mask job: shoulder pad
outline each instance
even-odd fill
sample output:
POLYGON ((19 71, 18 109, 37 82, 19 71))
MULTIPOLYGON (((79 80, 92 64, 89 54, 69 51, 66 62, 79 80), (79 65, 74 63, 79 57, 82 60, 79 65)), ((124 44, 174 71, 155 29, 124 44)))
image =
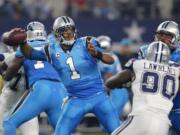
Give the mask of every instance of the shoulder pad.
POLYGON ((169 64, 170 66, 179 67, 180 67, 180 62, 178 62, 170 61, 169 64))
POLYGON ((145 58, 146 53, 148 46, 149 45, 144 45, 140 47, 139 50, 138 55, 138 59, 142 59, 145 58))
POLYGON ((136 59, 134 58, 130 59, 125 65, 125 68, 132 68, 133 64, 136 59))

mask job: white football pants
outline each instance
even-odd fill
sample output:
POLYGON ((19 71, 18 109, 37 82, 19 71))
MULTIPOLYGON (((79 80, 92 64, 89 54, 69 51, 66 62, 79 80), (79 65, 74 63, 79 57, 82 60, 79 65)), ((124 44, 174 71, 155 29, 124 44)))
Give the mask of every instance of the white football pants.
POLYGON ((138 115, 140 116, 129 116, 127 120, 122 123, 119 128, 118 128, 110 135, 168 135, 168 131, 170 126, 168 122, 161 120, 155 117, 148 116, 144 116, 138 115))

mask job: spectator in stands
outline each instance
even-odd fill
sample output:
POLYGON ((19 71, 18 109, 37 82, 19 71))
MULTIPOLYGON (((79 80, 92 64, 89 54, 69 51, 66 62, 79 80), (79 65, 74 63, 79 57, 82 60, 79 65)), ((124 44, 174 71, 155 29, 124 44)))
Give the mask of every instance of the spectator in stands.
POLYGON ((117 2, 117 7, 118 5, 117 9, 119 10, 120 16, 121 18, 126 19, 131 19, 135 17, 136 12, 135 7, 136 1, 132 0, 116 0, 117 2))
POLYGON ((171 14, 173 7, 173 1, 171 0, 159 0, 158 2, 158 6, 157 4, 159 11, 160 15, 162 19, 172 18, 172 14, 171 14))
POLYGON ((30 18, 34 20, 35 19, 40 20, 44 20, 48 18, 52 17, 52 10, 49 4, 43 0, 34 0, 30 2, 27 0, 23 0, 26 1, 25 4, 25 6, 26 8, 30 18))
POLYGON ((118 12, 115 8, 114 3, 114 1, 102 0, 94 0, 93 3, 93 13, 96 18, 103 18, 111 20, 117 19, 118 17, 118 12))

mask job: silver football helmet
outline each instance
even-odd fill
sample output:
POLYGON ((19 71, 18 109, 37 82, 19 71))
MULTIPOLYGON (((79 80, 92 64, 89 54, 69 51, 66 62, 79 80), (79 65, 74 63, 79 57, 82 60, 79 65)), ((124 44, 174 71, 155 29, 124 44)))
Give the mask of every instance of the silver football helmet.
POLYGON ((97 41, 98 41, 101 47, 102 48, 107 52, 111 51, 111 38, 108 36, 102 35, 97 37, 97 41))
POLYGON ((54 21, 53 28, 54 33, 57 39, 58 38, 60 40, 61 44, 68 45, 70 46, 73 45, 74 42, 76 38, 76 30, 74 21, 69 17, 67 16, 63 16, 59 17, 54 21), (65 37, 64 32, 68 32, 67 31, 69 32, 67 36, 69 37, 65 37))
POLYGON ((167 64, 170 59, 170 50, 168 46, 164 43, 160 41, 155 41, 153 42, 149 45, 147 50, 147 54, 145 58, 148 60, 156 62, 161 63, 167 64))
MULTIPOLYGON (((160 33, 161 32, 169 34, 172 34, 173 36, 171 43, 173 44, 177 44, 176 43, 179 37, 179 27, 177 23, 173 21, 165 21, 160 24, 159 25, 156 31, 156 33, 160 33)), ((156 38, 157 40, 157 37, 156 38)))
POLYGON ((26 31, 27 35, 27 39, 28 41, 37 40, 46 40, 47 38, 47 34, 44 26, 41 22, 33 21, 34 22, 30 22, 27 26, 27 33, 26 31))

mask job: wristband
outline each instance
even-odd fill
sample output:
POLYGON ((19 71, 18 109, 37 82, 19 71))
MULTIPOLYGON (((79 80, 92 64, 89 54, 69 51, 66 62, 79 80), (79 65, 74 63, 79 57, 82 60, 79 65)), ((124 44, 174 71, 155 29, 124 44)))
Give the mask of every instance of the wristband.
POLYGON ((102 60, 103 54, 102 52, 98 51, 97 50, 97 55, 95 57, 100 60, 102 60))
POLYGON ((25 41, 21 43, 18 44, 21 46, 25 45, 27 42, 25 41))

